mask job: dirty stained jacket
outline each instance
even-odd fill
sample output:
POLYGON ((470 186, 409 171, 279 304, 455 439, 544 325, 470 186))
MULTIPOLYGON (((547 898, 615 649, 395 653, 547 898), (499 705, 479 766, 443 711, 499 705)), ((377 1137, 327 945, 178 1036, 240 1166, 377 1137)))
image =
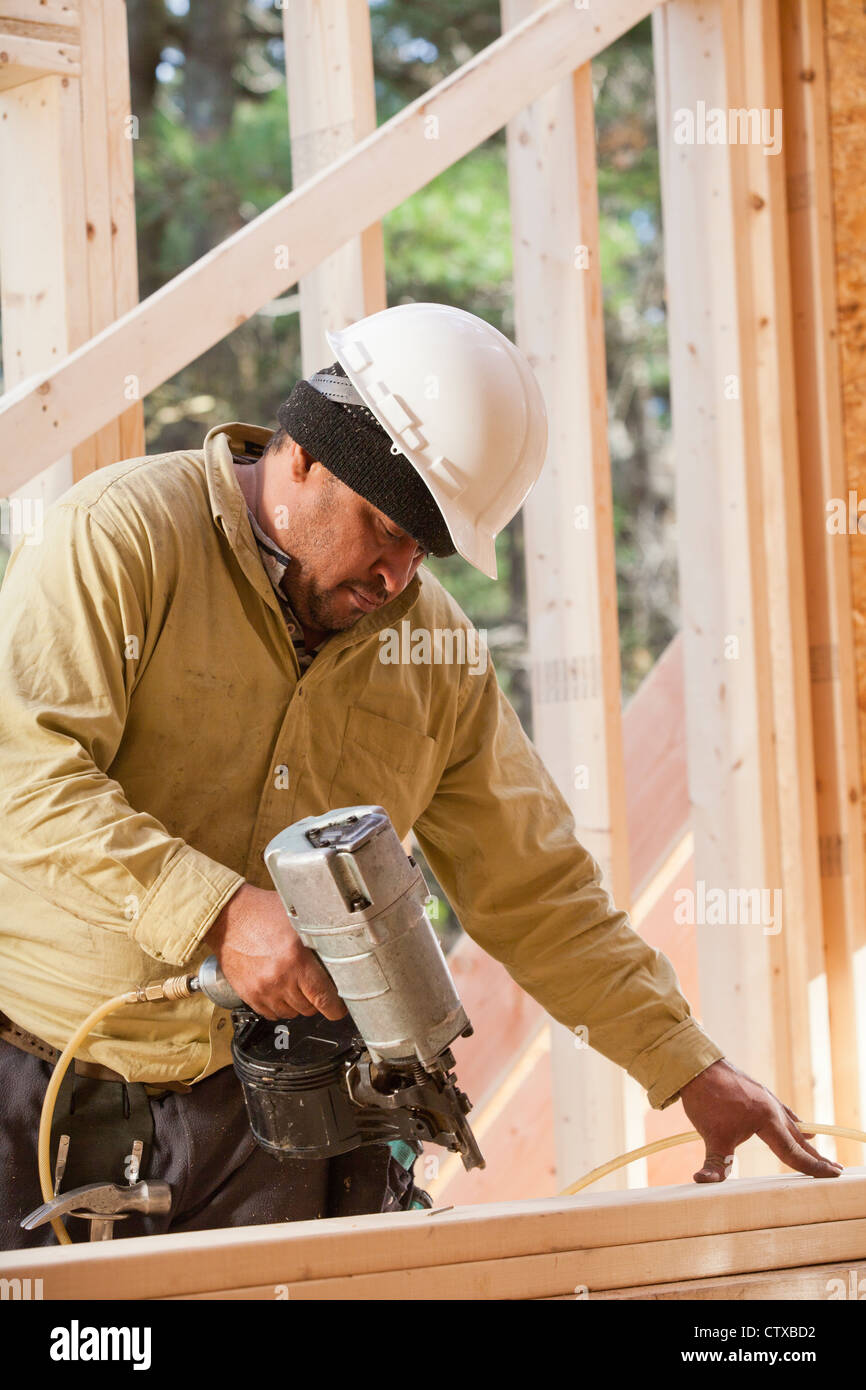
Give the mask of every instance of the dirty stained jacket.
MULTIPOLYGON (((271 431, 242 423, 212 428, 201 449, 126 460, 86 476, 46 512, 42 544, 18 543, 0 593, 0 1008, 18 1024, 60 1047, 97 1003, 132 987, 196 968, 209 952, 204 937, 241 883, 272 887, 261 855, 270 838, 297 819, 358 802, 384 805, 402 838, 412 829, 467 933, 561 1024, 584 1029, 590 1045, 628 1071, 660 1109, 722 1053, 692 1017, 668 959, 643 941, 601 885, 600 866, 577 840, 568 807, 499 687, 492 662, 383 662, 384 632, 473 630, 459 605, 423 566, 400 596, 328 639, 303 675, 253 535, 231 458, 250 441, 265 444, 271 431)), ((103 1021, 80 1054, 138 1081, 197 1080, 230 1063, 228 1016, 200 995, 186 1001, 130 1006, 103 1021)))

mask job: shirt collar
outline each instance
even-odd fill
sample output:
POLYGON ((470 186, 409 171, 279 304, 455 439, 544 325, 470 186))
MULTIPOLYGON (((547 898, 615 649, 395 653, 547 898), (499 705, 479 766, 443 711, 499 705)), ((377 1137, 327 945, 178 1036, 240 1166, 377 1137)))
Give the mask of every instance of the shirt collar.
POLYGON ((253 512, 247 503, 247 517, 256 539, 262 563, 269 577, 280 606, 286 619, 288 629, 302 666, 320 650, 328 640, 327 636, 310 649, 304 637, 302 625, 294 612, 282 586, 282 581, 292 557, 277 545, 259 525, 253 512))
POLYGON ((281 589, 281 584, 291 559, 290 555, 279 547, 263 530, 258 523, 252 511, 248 505, 247 510, 248 519, 257 541, 262 561, 275 589, 281 589))

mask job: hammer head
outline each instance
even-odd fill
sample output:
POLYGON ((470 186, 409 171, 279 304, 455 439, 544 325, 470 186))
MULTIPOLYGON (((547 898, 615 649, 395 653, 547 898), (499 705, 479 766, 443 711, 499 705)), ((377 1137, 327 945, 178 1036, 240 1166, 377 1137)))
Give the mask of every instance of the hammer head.
POLYGON ((130 1212, 137 1212, 147 1214, 169 1212, 171 1205, 171 1190, 167 1181, 139 1181, 129 1186, 111 1183, 92 1183, 60 1194, 30 1213, 21 1223, 22 1228, 29 1230, 66 1215, 100 1218, 109 1217, 121 1217, 130 1212))

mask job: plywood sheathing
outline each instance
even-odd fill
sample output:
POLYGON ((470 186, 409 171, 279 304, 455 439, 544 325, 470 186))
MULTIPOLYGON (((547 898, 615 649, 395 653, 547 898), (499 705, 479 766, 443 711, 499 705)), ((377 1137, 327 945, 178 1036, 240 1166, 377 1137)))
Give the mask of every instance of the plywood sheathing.
MULTIPOLYGON (((866 253, 866 199, 863 188, 866 148, 866 15, 860 0, 825 0, 826 55, 828 64, 839 345, 844 416, 844 433, 848 488, 856 492, 858 500, 866 498, 866 253)), ((866 777, 866 565, 866 543, 857 535, 849 537, 859 713, 861 774, 866 777)))

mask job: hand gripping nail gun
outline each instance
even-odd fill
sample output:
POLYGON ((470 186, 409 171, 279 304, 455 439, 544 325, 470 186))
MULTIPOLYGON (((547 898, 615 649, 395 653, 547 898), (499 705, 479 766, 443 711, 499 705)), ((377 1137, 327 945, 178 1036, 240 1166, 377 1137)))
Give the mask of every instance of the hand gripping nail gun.
POLYGON ((416 860, 407 856, 385 810, 378 806, 356 806, 301 820, 274 837, 263 855, 280 898, 303 943, 318 954, 350 1012, 336 1023, 319 1015, 275 1022, 256 1014, 237 996, 211 955, 192 984, 218 1005, 231 1009, 234 1029, 232 1053, 255 1139, 276 1155, 324 1159, 366 1145, 400 1139, 434 1143, 460 1155, 467 1171, 485 1163, 466 1118, 472 1104, 457 1087, 450 1043, 473 1032, 424 906, 430 895, 416 860))

